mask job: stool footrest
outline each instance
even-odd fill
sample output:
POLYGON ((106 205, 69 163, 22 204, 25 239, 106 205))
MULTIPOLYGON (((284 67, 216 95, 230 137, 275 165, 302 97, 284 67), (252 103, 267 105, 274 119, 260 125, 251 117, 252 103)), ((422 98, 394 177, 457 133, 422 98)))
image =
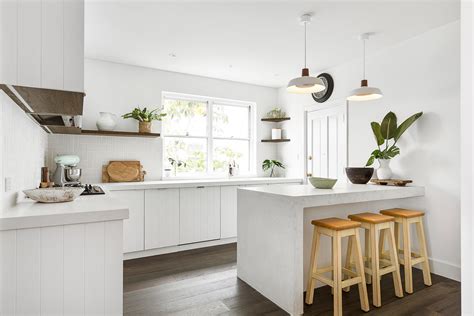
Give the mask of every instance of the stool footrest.
POLYGON ((379 270, 380 274, 380 276, 382 276, 386 274, 391 273, 395 271, 396 271, 397 267, 393 266, 390 266, 383 268, 379 270))
POLYGON ((356 284, 360 283, 362 280, 363 279, 359 276, 342 281, 341 284, 342 288, 345 288, 353 285, 356 284))
POLYGON ((321 275, 317 274, 318 275, 314 275, 313 278, 321 282, 326 284, 331 287, 334 287, 334 283, 333 280, 330 279, 321 275))

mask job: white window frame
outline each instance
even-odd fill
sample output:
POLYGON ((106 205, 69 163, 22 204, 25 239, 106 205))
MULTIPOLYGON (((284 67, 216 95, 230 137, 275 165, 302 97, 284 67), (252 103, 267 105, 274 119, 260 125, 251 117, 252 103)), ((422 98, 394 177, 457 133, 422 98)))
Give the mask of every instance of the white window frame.
POLYGON ((239 176, 243 177, 256 176, 256 103, 254 102, 229 99, 203 96, 172 92, 168 92, 162 91, 162 105, 166 99, 168 99, 203 102, 207 104, 207 130, 205 136, 165 135, 163 132, 161 135, 163 139, 162 160, 162 166, 163 178, 168 179, 179 179, 200 178, 204 177, 209 178, 222 178, 222 176, 227 176, 227 172, 215 172, 212 170, 213 150, 213 143, 214 139, 223 140, 243 140, 249 142, 249 171, 240 170, 239 176), (164 139, 168 137, 179 138, 194 138, 207 140, 207 161, 205 173, 188 174, 181 176, 174 176, 166 177, 164 171, 165 166, 164 162, 165 156, 164 139), (248 134, 250 138, 213 137, 213 108, 214 104, 227 106, 248 107, 249 111, 248 134))

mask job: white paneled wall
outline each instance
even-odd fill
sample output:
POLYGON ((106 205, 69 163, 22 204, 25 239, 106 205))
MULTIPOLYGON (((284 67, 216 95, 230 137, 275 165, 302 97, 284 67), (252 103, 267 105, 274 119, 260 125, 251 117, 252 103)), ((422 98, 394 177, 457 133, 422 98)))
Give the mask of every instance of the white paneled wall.
POLYGON ((45 165, 45 161, 48 139, 46 133, 37 125, 15 104, 0 90, 0 131, 1 135, 0 140, 2 150, 0 160, 1 166, 0 197, 3 206, 9 205, 15 201, 17 192, 26 189, 30 189, 38 186, 40 181, 41 167, 45 165), (5 178, 11 178, 11 188, 7 193, 5 190, 5 178))
POLYGON ((0 69, 0 82, 5 83, 26 86, 76 91, 84 91, 84 0, 8 0, 0 2, 0 36, 1 40, 0 69))
POLYGON ((79 166, 82 170, 82 176, 81 181, 84 183, 101 183, 102 166, 112 160, 140 160, 146 171, 145 180, 157 180, 161 178, 161 167, 162 163, 161 150, 161 138, 141 138, 119 137, 86 136, 70 135, 49 135, 47 164, 53 172, 55 168, 54 157, 59 154, 73 154, 78 155, 81 159, 79 166))
POLYGON ((0 231, 0 315, 122 315, 122 221, 113 221, 4 231, 0 231))

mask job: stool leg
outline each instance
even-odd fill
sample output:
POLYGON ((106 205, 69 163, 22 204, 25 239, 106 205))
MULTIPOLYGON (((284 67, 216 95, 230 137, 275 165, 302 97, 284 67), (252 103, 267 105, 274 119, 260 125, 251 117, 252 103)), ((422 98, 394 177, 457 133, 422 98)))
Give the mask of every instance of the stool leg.
POLYGON ((366 285, 365 280, 364 266, 360 240, 359 233, 358 229, 355 229, 355 237, 349 237, 354 239, 355 262, 357 274, 361 276, 361 281, 358 285, 359 296, 360 298, 361 309, 366 312, 369 311, 369 307, 367 289, 366 285))
POLYGON ((342 316, 342 271, 341 248, 341 236, 339 232, 335 232, 332 243, 333 268, 333 290, 334 288, 333 300, 334 316, 342 316))
POLYGON ((377 307, 381 306, 380 278, 379 265, 378 241, 379 237, 379 231, 374 224, 370 224, 370 234, 371 254, 372 258, 371 262, 372 278, 373 300, 373 305, 377 307))
POLYGON ((385 229, 381 229, 383 230, 380 230, 379 249, 379 256, 382 257, 383 257, 385 246, 385 239, 386 235, 385 234, 386 230, 385 229))
POLYGON ((320 234, 316 227, 315 229, 314 227, 312 246, 311 254, 310 259, 310 265, 306 295, 306 299, 305 299, 307 304, 313 304, 314 290, 316 281, 313 277, 317 270, 317 259, 319 250, 320 238, 320 234))
POLYGON ((394 225, 394 232, 395 238, 396 252, 400 263, 399 248, 400 250, 399 233, 399 223, 395 222, 394 225))
POLYGON ((410 294, 413 293, 412 269, 411 251, 410 228, 407 219, 403 219, 402 227, 403 233, 403 245, 404 261, 405 283, 405 291, 410 294))
POLYGON ((397 248, 395 243, 394 228, 394 223, 390 223, 389 236, 389 246, 390 258, 391 264, 395 266, 395 270, 392 274, 396 296, 399 297, 403 297, 403 291, 401 282, 400 269, 399 263, 398 260, 398 253, 397 248))
POLYGON ((430 286, 432 285, 430 271, 429 263, 426 245, 426 242, 423 224, 421 216, 416 224, 418 238, 420 250, 420 253, 424 260, 422 263, 423 276, 424 282, 425 285, 430 286))
MULTIPOLYGON (((351 270, 351 262, 353 246, 353 239, 351 235, 348 239, 347 250, 346 256, 345 267, 346 269, 351 270)), ((347 287, 343 289, 345 292, 349 292, 350 290, 350 286, 347 287)), ((348 276, 349 278, 351 277, 349 276, 348 276)))
MULTIPOLYGON (((366 229, 365 232, 365 256, 367 263, 368 268, 371 268, 371 256, 370 237, 369 230, 366 229)), ((366 283, 371 285, 372 279, 371 275, 367 274, 366 275, 366 283)))

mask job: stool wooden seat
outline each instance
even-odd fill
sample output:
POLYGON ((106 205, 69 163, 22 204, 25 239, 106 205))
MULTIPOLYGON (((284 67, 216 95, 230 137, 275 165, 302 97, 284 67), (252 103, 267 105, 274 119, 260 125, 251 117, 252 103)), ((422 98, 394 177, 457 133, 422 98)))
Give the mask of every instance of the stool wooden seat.
MULTIPOLYGON (((361 213, 357 214, 352 214, 348 216, 351 220, 356 221, 361 223, 361 227, 365 230, 365 262, 368 266, 364 268, 368 281, 372 283, 373 293, 373 305, 377 307, 381 307, 381 290, 380 285, 381 277, 386 274, 392 273, 396 297, 403 297, 403 291, 401 282, 400 269, 398 259, 397 249, 395 245, 394 226, 395 217, 372 213, 361 213), (388 243, 389 255, 386 259, 382 257, 384 251, 386 238, 388 243)), ((349 252, 347 253, 345 268, 352 266, 349 252)), ((348 251, 352 247, 348 246, 348 251)), ((349 291, 349 287, 344 290, 349 291)))
POLYGON ((361 250, 359 234, 360 223, 338 218, 328 218, 319 220, 312 220, 314 227, 308 281, 305 301, 308 305, 313 303, 315 285, 317 280, 330 286, 333 290, 334 315, 342 315, 342 289, 357 284, 359 289, 360 306, 363 311, 369 311, 369 307, 365 279, 363 260, 361 250), (332 265, 324 268, 318 268, 319 247, 321 234, 325 235, 332 238, 332 265), (341 245, 343 237, 349 237, 350 257, 354 257, 355 272, 350 267, 342 268, 342 261, 341 245), (323 275, 332 271, 332 279, 323 275), (343 280, 344 275, 350 276, 349 279, 343 280))
POLYGON ((394 217, 411 218, 417 217, 424 216, 424 212, 420 211, 418 211, 403 209, 395 208, 397 209, 389 209, 380 211, 380 213, 385 215, 394 217))
POLYGON ((405 283, 405 291, 408 293, 413 293, 413 288, 412 269, 414 265, 421 264, 423 274, 424 284, 428 286, 432 285, 426 242, 423 223, 424 212, 399 208, 379 211, 381 214, 393 216, 395 219, 395 241, 400 263, 404 265, 405 283), (419 253, 412 252, 410 224, 415 224, 419 246, 419 253), (401 225, 403 244, 403 250, 399 250, 399 239, 400 225, 401 225))

